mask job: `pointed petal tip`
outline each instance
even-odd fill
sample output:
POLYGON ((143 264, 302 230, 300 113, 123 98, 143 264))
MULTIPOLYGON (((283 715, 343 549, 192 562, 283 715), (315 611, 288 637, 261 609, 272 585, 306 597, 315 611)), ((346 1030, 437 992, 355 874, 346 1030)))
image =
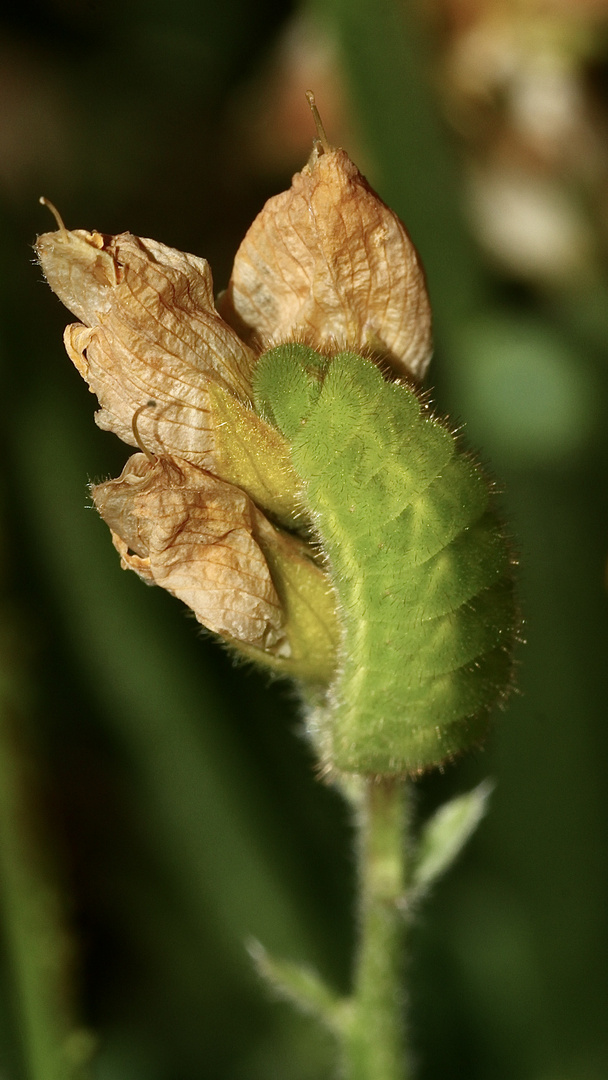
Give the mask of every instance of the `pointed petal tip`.
POLYGON ((222 316, 249 341, 305 340, 320 351, 336 342, 357 352, 374 347, 397 373, 421 379, 431 356, 431 315, 423 268, 405 226, 372 189, 343 149, 327 148, 294 176, 291 189, 270 199, 251 226, 235 257, 233 273, 221 307, 222 316))

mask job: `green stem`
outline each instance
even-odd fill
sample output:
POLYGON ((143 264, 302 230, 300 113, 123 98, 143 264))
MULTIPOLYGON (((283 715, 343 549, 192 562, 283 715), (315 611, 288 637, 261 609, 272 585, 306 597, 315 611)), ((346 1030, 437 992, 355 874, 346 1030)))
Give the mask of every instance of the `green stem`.
POLYGON ((407 884, 407 805, 409 801, 406 781, 389 778, 379 781, 365 780, 360 826, 360 935, 355 974, 355 984, 343 1042, 345 1080, 407 1080, 411 1076, 407 1060, 403 977, 406 924, 402 908, 407 884))

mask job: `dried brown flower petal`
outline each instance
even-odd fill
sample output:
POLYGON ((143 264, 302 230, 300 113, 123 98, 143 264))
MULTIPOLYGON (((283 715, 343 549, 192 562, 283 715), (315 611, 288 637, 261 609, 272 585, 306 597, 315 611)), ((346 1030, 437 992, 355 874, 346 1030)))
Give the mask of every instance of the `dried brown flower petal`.
POLYGON ((144 454, 131 456, 119 478, 92 487, 93 502, 110 528, 124 567, 135 570, 145 581, 160 585, 186 603, 205 627, 225 636, 281 655, 289 652, 283 629, 283 612, 267 564, 255 537, 259 518, 262 528, 272 529, 245 493, 182 461, 161 459, 152 464, 144 454))
POLYGON ((36 247, 45 274, 52 288, 82 323, 66 328, 65 342, 68 353, 102 405, 96 419, 100 427, 113 431, 127 443, 133 444, 132 415, 152 397, 158 408, 141 416, 141 435, 152 452, 183 457, 200 466, 213 467, 214 431, 208 396, 210 382, 245 402, 249 400, 251 371, 255 360, 254 354, 219 316, 214 306, 212 276, 207 261, 127 233, 107 238, 96 232, 59 230, 39 236, 36 247))
POLYGON ((251 227, 237 255, 233 275, 219 312, 214 305, 212 276, 207 261, 127 233, 112 237, 82 230, 67 231, 55 209, 58 231, 40 235, 36 247, 48 283, 80 321, 67 327, 64 339, 69 356, 101 403, 96 422, 144 452, 131 457, 120 478, 92 488, 95 504, 110 527, 124 566, 182 599, 205 626, 276 669, 325 686, 335 668, 340 637, 332 588, 311 544, 272 524, 263 511, 290 529, 302 525, 301 481, 294 471, 287 439, 253 410, 252 372, 262 347, 290 339, 328 350, 371 350, 401 372, 422 376, 431 353, 430 314, 423 272, 408 234, 396 215, 378 198, 344 152, 329 148, 324 137, 288 192, 271 199, 251 227))
POLYGON ((253 223, 237 253, 229 286, 219 305, 220 313, 249 344, 260 340, 265 346, 296 338, 318 348, 372 349, 385 356, 397 372, 422 377, 431 357, 431 317, 423 270, 407 231, 394 212, 381 201, 343 150, 317 148, 307 166, 294 176, 291 189, 270 199, 253 223))

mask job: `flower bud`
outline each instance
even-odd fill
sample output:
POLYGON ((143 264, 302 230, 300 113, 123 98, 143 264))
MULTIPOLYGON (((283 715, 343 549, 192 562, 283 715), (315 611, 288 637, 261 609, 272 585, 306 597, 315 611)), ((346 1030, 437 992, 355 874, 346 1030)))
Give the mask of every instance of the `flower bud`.
MULTIPOLYGON (((297 378, 302 341, 323 353, 322 364, 343 346, 366 352, 403 375, 421 377, 431 353, 430 312, 422 268, 404 226, 372 190, 345 153, 321 143, 288 191, 270 200, 253 223, 238 252, 228 290, 217 310, 207 261, 126 232, 114 237, 84 230, 68 231, 56 212, 58 231, 40 236, 35 249, 50 285, 80 322, 67 327, 64 340, 69 355, 99 401, 98 424, 144 452, 131 457, 120 478, 92 488, 95 504, 109 525, 124 565, 185 601, 203 625, 269 666, 326 689, 336 672, 340 635, 334 585, 316 543, 294 534, 312 535, 313 521, 286 432, 254 402, 253 375, 263 344, 290 339, 296 343, 293 366, 288 365, 284 390, 289 399, 291 377, 297 378)), ((319 444, 320 469, 326 467, 319 444)))

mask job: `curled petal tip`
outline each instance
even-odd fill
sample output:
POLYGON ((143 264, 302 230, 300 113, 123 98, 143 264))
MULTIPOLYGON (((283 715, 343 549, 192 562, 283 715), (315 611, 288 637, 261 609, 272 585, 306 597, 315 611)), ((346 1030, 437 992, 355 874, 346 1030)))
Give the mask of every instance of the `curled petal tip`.
POLYGON ((55 219, 58 229, 61 233, 64 240, 68 238, 68 231, 66 228, 62 218, 54 204, 44 196, 39 196, 39 203, 44 206, 47 207, 55 219))

